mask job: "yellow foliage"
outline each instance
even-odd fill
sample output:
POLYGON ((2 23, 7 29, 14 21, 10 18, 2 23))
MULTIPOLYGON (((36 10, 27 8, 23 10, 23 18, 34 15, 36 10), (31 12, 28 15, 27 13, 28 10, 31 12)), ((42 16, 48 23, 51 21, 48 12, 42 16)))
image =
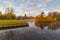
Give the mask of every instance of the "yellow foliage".
POLYGON ((35 19, 35 21, 56 21, 57 19, 58 18, 49 17, 51 16, 46 16, 42 18, 38 16, 36 16, 35 19))

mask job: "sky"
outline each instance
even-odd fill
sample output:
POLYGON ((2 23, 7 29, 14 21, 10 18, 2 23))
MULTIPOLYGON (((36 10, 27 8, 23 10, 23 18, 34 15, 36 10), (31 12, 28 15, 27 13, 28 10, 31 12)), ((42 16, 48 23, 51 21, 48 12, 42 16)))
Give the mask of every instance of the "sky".
POLYGON ((25 14, 27 14, 29 16, 35 16, 41 14, 39 13, 43 11, 43 13, 44 11, 46 15, 48 11, 49 12, 58 11, 60 12, 60 0, 0 0, 0 12, 1 10, 4 14, 6 8, 10 7, 14 8, 14 12, 17 16, 21 16, 25 14))

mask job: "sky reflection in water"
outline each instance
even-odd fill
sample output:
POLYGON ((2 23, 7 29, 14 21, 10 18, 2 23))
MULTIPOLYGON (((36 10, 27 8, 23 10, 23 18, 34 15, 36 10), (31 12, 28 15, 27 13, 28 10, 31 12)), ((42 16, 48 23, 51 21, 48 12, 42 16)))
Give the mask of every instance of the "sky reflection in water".
POLYGON ((39 27, 36 27, 33 22, 29 23, 29 25, 32 25, 28 27, 25 27, 25 28, 16 28, 16 29, 9 29, 9 30, 8 29, 7 30, 0 30, 0 40, 60 40, 60 29, 57 29, 57 30, 51 30, 51 29, 48 29, 48 27, 46 27, 43 30, 40 28, 39 27), (12 35, 10 35, 11 33, 12 35), (35 26, 35 27, 34 27, 35 26))

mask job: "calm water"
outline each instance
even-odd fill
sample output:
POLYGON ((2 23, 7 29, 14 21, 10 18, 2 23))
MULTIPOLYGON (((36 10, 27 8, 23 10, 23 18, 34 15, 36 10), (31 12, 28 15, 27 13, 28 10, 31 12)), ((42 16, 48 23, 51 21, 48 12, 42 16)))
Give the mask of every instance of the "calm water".
POLYGON ((34 22, 27 22, 29 23, 29 27, 20 28, 10 29, 4 30, 0 30, 0 40, 60 40, 60 29, 59 28, 55 28, 53 29, 46 27, 48 26, 44 27, 44 29, 43 30, 35 25, 34 22), (54 31, 54 29, 55 29, 55 30, 54 31))

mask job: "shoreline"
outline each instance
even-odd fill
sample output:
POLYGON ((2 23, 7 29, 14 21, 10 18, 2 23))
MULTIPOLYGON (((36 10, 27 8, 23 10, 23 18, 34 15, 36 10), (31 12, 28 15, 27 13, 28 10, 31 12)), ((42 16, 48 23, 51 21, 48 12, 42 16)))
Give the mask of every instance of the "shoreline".
POLYGON ((6 25, 0 26, 0 30, 8 29, 19 28, 24 27, 28 27, 30 25, 26 24, 24 25, 6 25))

